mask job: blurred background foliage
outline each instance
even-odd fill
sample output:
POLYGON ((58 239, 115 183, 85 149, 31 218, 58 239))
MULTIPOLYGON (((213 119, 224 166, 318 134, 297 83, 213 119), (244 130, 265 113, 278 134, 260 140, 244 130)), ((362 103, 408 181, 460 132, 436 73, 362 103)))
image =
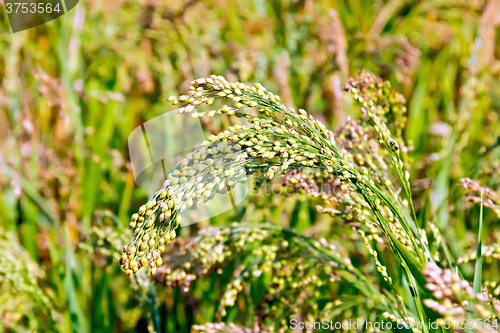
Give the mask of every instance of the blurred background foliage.
MULTIPOLYGON (((498 164, 500 80, 499 43, 499 1, 465 0, 446 1, 434 0, 355 0, 351 1, 257 0, 166 1, 160 0, 82 0, 71 12, 50 23, 11 35, 5 13, 0 22, 0 293, 0 331, 127 332, 151 330, 151 322, 159 321, 162 332, 189 332, 192 325, 216 321, 215 314, 228 272, 196 285, 189 293, 144 279, 131 284, 116 262, 131 214, 149 197, 147 191, 136 186, 129 162, 127 139, 133 128, 168 110, 167 97, 187 90, 190 80, 220 73, 231 81, 259 82, 280 95, 289 106, 306 109, 333 129, 359 112, 342 88, 348 78, 365 68, 387 80, 407 98, 409 114, 404 136, 413 149, 410 153, 415 201, 421 220, 435 221, 457 258, 463 249, 475 249, 478 221, 477 206, 470 209, 458 184, 459 177, 479 178, 486 187, 499 188, 498 164)), ((317 214, 305 196, 283 197, 253 193, 236 212, 229 212, 178 231, 186 239, 207 225, 224 225, 245 218, 251 222, 273 221, 309 236, 340 242, 362 272, 364 267, 362 239, 347 228, 317 214)), ((251 304, 238 301, 226 320, 246 325, 253 320, 244 315, 251 304)), ((484 215, 489 227, 488 243, 500 241, 494 213, 484 215)), ((207 133, 222 130, 229 124, 223 119, 203 121, 207 133)), ((487 272, 486 279, 498 276, 498 268, 487 272)), ((473 265, 464 268, 470 278, 473 265)))

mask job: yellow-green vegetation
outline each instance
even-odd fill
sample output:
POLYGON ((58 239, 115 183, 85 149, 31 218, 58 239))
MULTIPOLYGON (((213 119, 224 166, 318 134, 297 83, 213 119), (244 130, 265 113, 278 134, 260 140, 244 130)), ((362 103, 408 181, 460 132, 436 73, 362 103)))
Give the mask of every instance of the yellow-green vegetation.
POLYGON ((319 1, 257 0, 107 1, 87 0, 56 21, 11 35, 5 15, 0 23, 0 309, 0 332, 274 332, 290 330, 291 319, 301 322, 363 320, 394 323, 437 322, 439 327, 409 327, 408 332, 453 332, 445 320, 460 319, 457 329, 476 332, 479 318, 486 333, 499 331, 494 324, 500 315, 499 284, 500 143, 499 108, 500 82, 498 1, 319 1), (207 140, 181 160, 154 195, 135 185, 128 148, 128 135, 144 122, 175 108, 185 117, 199 118, 207 140), (255 188, 234 209, 199 223, 181 227, 181 211, 189 210, 247 179, 255 188))

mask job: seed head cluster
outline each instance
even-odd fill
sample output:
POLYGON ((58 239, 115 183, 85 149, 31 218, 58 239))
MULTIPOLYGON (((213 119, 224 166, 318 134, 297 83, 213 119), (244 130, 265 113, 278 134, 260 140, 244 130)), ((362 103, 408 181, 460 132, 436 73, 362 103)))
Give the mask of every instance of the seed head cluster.
POLYGON ((226 190, 249 174, 258 173, 263 175, 261 181, 270 180, 277 174, 285 174, 289 171, 305 167, 313 168, 336 174, 340 180, 375 184, 371 178, 356 169, 350 154, 336 143, 333 133, 303 110, 296 111, 287 107, 278 96, 268 91, 260 84, 251 87, 239 82, 230 84, 222 76, 214 76, 193 81, 188 94, 169 98, 173 105, 183 103, 178 113, 185 113, 195 117, 213 116, 217 114, 235 115, 247 119, 250 126, 235 125, 216 135, 211 136, 201 144, 200 148, 178 163, 174 171, 168 175, 164 185, 132 218, 129 227, 134 230, 135 238, 129 245, 124 248, 120 263, 129 276, 138 271, 141 267, 149 265, 151 274, 155 274, 162 261, 161 254, 175 236, 175 230, 180 223, 182 211, 210 199, 217 193, 226 190), (212 105, 216 99, 227 99, 232 101, 232 106, 224 106, 214 111, 198 112, 197 107, 203 104, 212 105), (258 109, 259 117, 240 111, 244 106, 258 109))
POLYGON ((500 217, 500 197, 497 193, 490 189, 486 187, 481 186, 478 182, 469 178, 461 178, 460 181, 460 185, 469 191, 466 194, 466 199, 473 203, 480 203, 482 202, 484 206, 489 208, 493 210, 496 215, 500 217))
POLYGON ((96 211, 97 221, 92 227, 91 232, 88 236, 84 237, 78 245, 79 248, 89 253, 94 262, 98 266, 103 266, 107 265, 112 261, 119 259, 121 249, 128 241, 126 234, 120 231, 121 227, 117 225, 116 221, 111 218, 106 212, 96 211))
MULTIPOLYGON (((472 313, 472 318, 481 318, 485 319, 498 318, 500 314, 500 302, 486 293, 482 293, 476 294, 468 281, 458 278, 456 274, 449 269, 443 269, 432 263, 429 263, 424 273, 427 283, 426 288, 432 292, 433 299, 427 299, 423 301, 425 305, 439 314, 442 319, 455 319, 466 318, 467 313, 472 313), (471 302, 474 304, 470 309, 469 305, 471 302)), ((442 325, 445 322, 440 321, 442 325)))
POLYGON ((192 328, 201 333, 223 333, 221 332, 228 333, 266 333, 266 331, 258 329, 253 329, 245 327, 240 326, 233 323, 225 324, 227 323, 207 323, 203 325, 194 325, 192 328))
POLYGON ((370 110, 385 124, 389 124, 394 133, 397 138, 401 138, 401 133, 407 122, 406 113, 407 110, 405 105, 406 101, 403 96, 391 88, 391 83, 388 81, 384 81, 370 72, 362 70, 356 78, 350 78, 343 89, 351 92, 356 100, 361 103, 365 110, 370 110))
MULTIPOLYGON (((481 253, 482 257, 489 259, 493 259, 500 260, 500 245, 496 244, 492 245, 482 247, 481 253)), ((457 259, 457 264, 467 263, 469 262, 477 259, 477 251, 472 253, 464 256, 457 259)))
POLYGON ((39 321, 40 328, 45 331, 51 331, 58 323, 61 316, 56 309, 53 308, 54 300, 52 297, 53 291, 41 285, 39 281, 44 277, 44 272, 17 240, 15 235, 6 231, 0 226, 0 250, 3 254, 0 257, 0 322, 2 327, 9 331, 27 331, 32 329, 24 326, 28 323, 32 323, 35 319, 39 321))
POLYGON ((223 293, 217 315, 219 319, 227 315, 226 308, 234 306, 238 297, 244 290, 244 286, 264 276, 270 279, 270 284, 266 286, 266 291, 255 310, 258 316, 258 322, 264 323, 266 318, 271 317, 280 320, 285 320, 299 313, 318 313, 316 298, 320 298, 332 282, 340 280, 339 272, 361 275, 337 250, 335 246, 327 243, 324 239, 310 243, 302 236, 273 224, 235 224, 222 228, 213 227, 200 231, 199 235, 176 253, 166 257, 165 267, 160 269, 156 277, 157 281, 164 282, 169 286, 179 286, 183 292, 189 292, 191 285, 198 279, 208 277, 226 270, 229 263, 238 262, 231 279, 223 293), (283 312, 277 312, 278 305, 283 312), (293 296, 300 294, 298 298, 293 296))

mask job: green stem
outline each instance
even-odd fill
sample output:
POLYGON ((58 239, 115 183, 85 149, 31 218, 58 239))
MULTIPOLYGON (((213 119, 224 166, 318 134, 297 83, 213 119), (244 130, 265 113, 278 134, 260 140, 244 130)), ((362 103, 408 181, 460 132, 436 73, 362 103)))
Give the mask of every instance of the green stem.
POLYGON ((473 284, 474 292, 477 294, 481 292, 482 282, 482 248, 483 226, 483 193, 481 193, 481 201, 480 212, 479 229, 478 240, 475 269, 474 281, 473 284))
POLYGON ((425 312, 423 308, 422 301, 419 293, 418 286, 413 275, 411 273, 404 260, 398 252, 398 257, 401 263, 403 263, 403 271, 408 283, 415 307, 417 309, 417 313, 420 321, 422 323, 422 327, 425 333, 428 333, 428 329, 426 325, 427 321, 425 312))
POLYGON ((161 332, 160 325, 160 321, 158 311, 156 304, 156 298, 154 290, 154 285, 152 285, 149 290, 148 295, 150 302, 152 310, 152 317, 156 333, 160 333, 161 332))

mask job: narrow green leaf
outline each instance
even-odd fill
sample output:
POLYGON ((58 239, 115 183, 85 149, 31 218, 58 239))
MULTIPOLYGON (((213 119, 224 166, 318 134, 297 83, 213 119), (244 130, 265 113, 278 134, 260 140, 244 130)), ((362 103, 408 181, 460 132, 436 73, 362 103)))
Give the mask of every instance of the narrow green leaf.
POLYGON ((483 226, 483 193, 481 193, 481 203, 480 210, 479 229, 478 239, 477 252, 477 258, 475 266, 475 272, 473 285, 474 291, 476 294, 481 292, 482 280, 482 248, 483 226))

